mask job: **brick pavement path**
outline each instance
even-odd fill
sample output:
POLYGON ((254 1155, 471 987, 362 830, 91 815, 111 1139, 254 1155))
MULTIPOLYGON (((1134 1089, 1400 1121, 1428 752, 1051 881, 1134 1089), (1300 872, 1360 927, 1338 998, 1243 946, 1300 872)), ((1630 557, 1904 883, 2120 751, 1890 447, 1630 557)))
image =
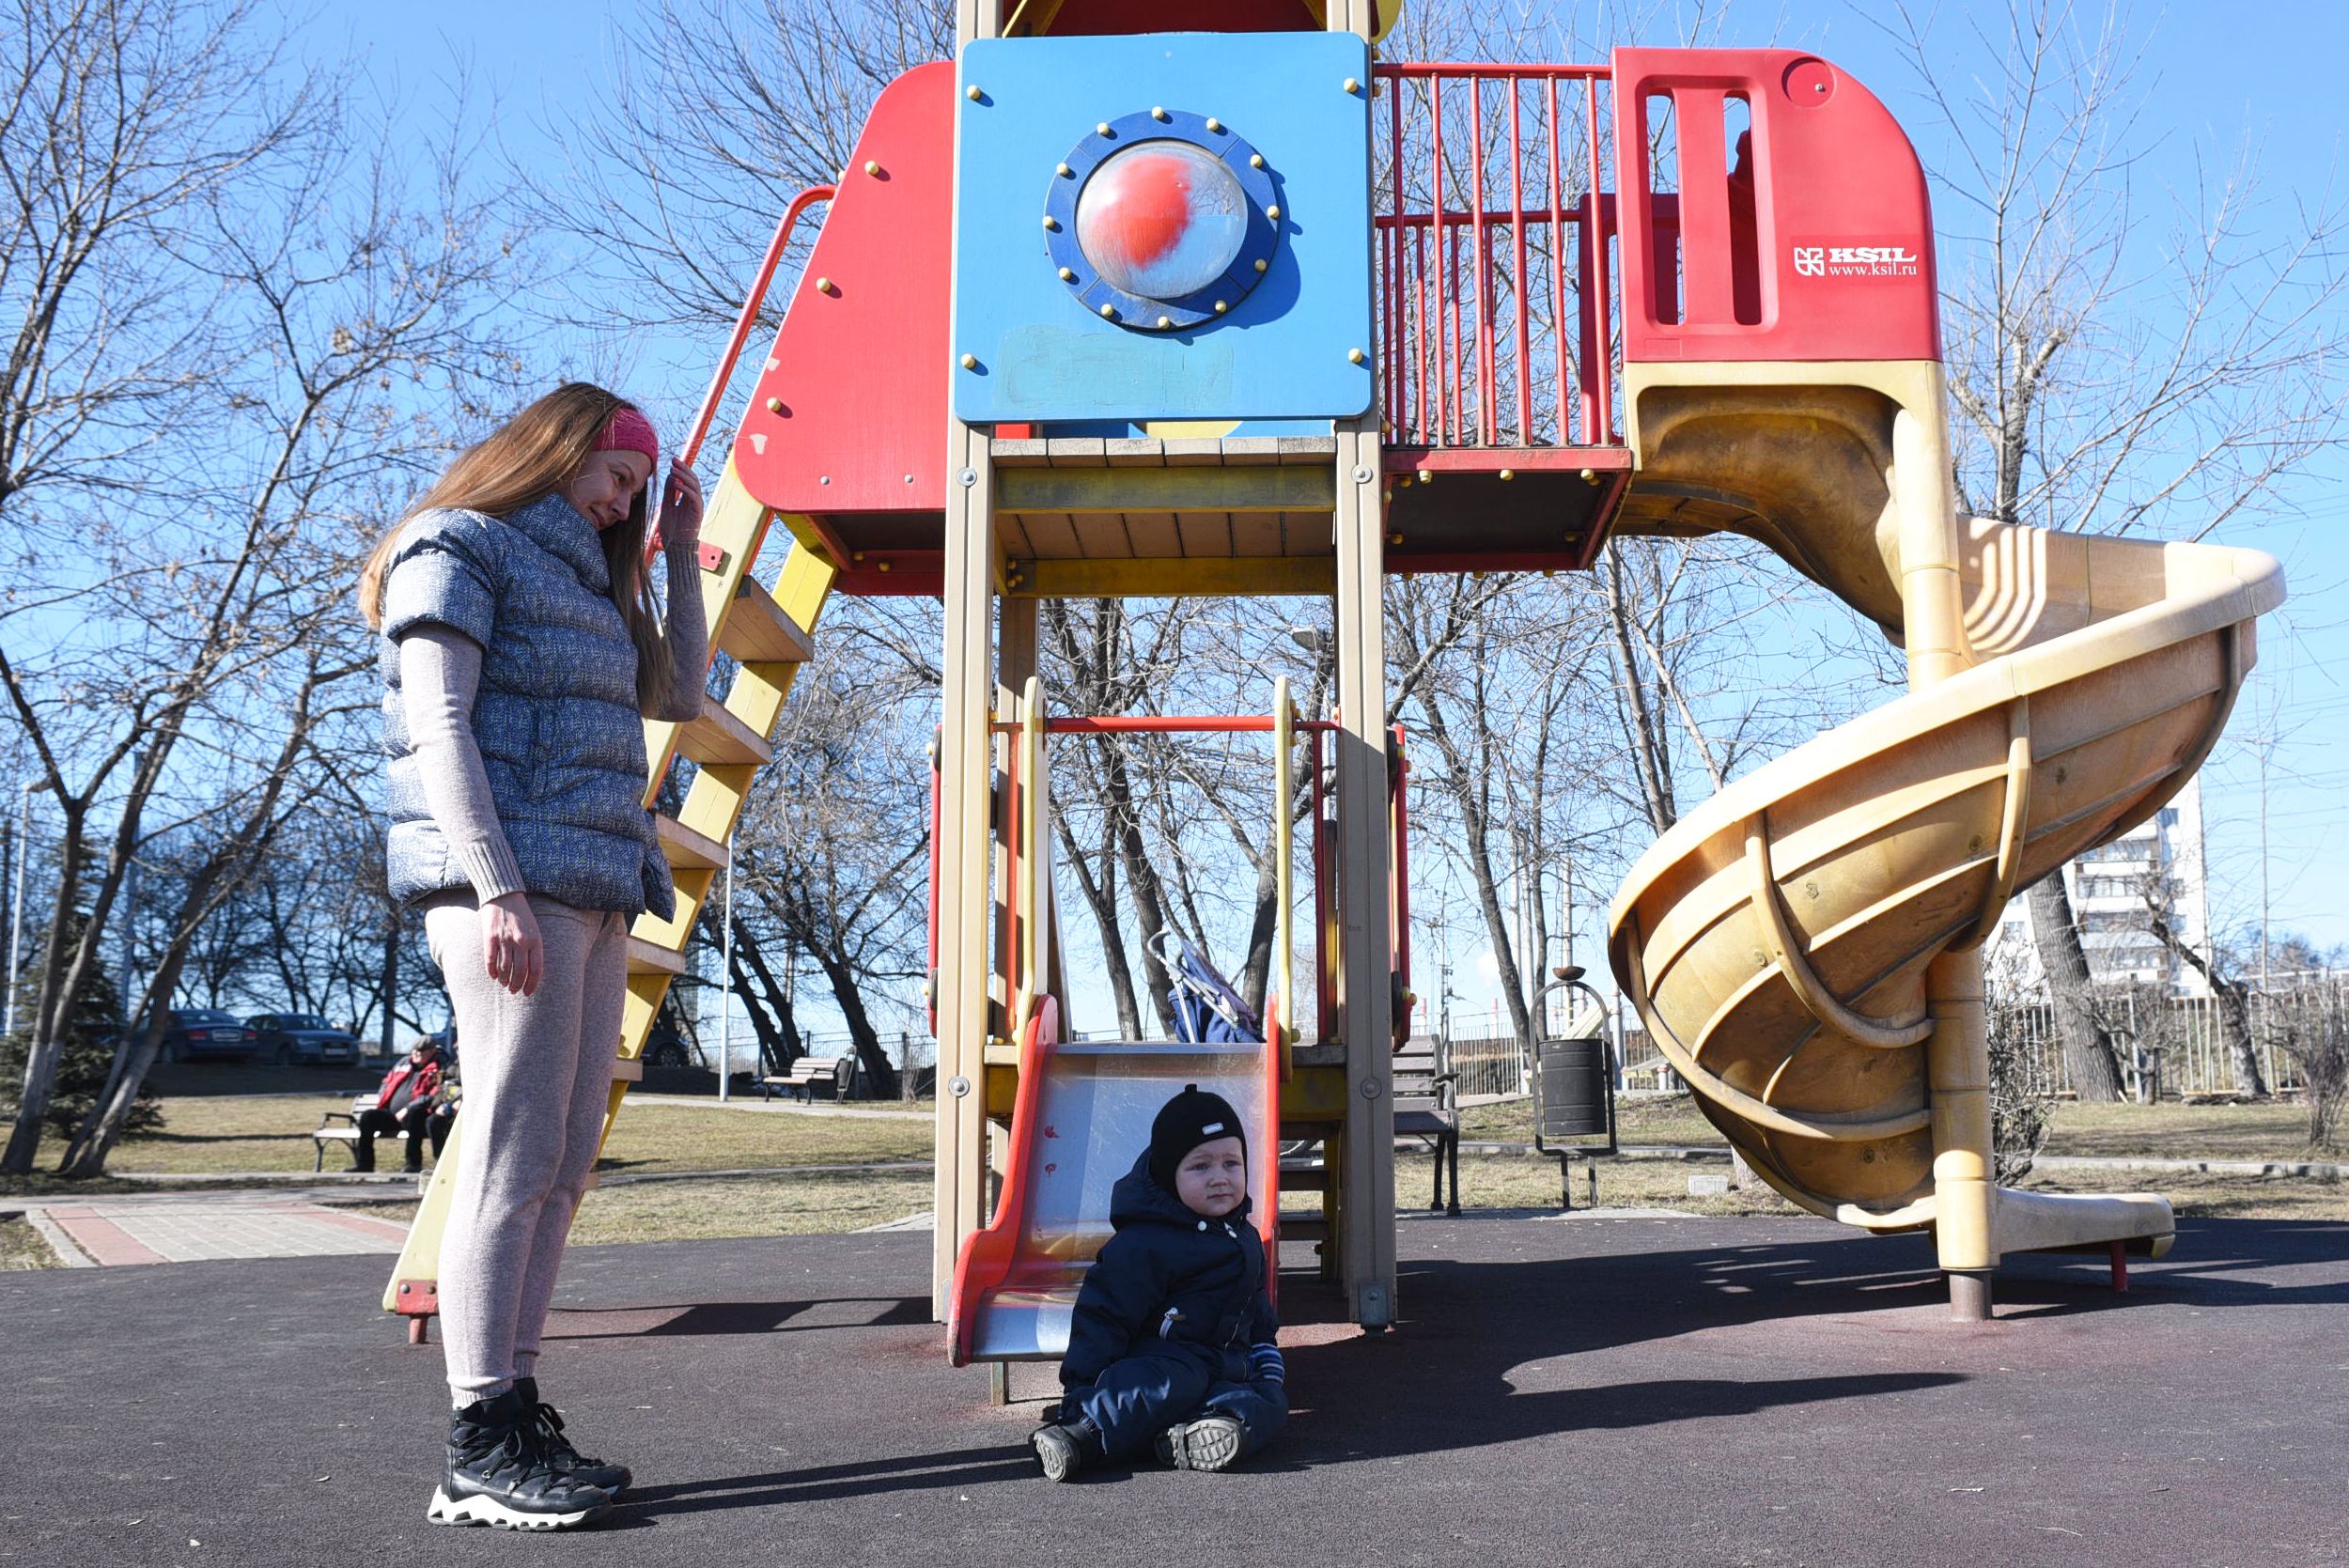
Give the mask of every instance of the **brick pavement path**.
POLYGON ((407 1233, 405 1224, 324 1206, 303 1195, 230 1192, 85 1200, 42 1205, 27 1213, 68 1265, 117 1265, 210 1260, 397 1252, 407 1233))

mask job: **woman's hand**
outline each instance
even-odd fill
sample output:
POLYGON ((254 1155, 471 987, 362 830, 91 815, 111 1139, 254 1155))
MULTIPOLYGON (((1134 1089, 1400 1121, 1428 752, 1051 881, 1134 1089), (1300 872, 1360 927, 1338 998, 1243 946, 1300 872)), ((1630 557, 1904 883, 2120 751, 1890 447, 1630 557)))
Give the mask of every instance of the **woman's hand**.
POLYGON ((679 543, 696 542, 704 510, 704 497, 698 478, 689 468, 673 463, 667 481, 658 525, 664 540, 679 543))
POLYGON ((492 900, 479 908, 487 975, 511 992, 527 998, 536 994, 544 973, 544 949, 538 927, 523 893, 510 893, 492 900))

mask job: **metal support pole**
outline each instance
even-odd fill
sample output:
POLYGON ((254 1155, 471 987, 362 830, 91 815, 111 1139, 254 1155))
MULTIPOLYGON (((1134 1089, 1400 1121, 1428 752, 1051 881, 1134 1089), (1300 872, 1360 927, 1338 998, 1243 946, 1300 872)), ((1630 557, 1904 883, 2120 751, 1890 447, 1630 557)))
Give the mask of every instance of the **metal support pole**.
POLYGON ((725 866, 722 905, 720 1012, 720 1061, 718 1081, 718 1097, 722 1104, 729 1100, 732 1056, 730 1026, 732 1007, 732 978, 731 963, 733 945, 734 881, 733 855, 730 850, 725 866))

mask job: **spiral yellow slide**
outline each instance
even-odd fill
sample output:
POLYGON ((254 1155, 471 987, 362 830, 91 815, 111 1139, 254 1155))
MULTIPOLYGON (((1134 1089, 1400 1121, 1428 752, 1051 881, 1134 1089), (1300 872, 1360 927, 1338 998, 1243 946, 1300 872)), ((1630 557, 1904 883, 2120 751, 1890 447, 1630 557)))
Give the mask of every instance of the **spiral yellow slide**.
POLYGON ((1909 693, 1767 764, 1675 823, 1636 864, 1611 908, 1611 960, 1657 1043, 1717 1126, 1776 1188, 1807 1209, 1875 1231, 1932 1229, 1959 1316, 1987 1314, 1989 1273, 2008 1251, 2123 1246, 2158 1257, 2170 1244, 2170 1206, 2159 1196, 2069 1197, 2000 1189, 1992 1185, 1980 949, 2012 893, 2144 819, 2178 790, 2209 753, 2254 656, 2254 620, 2285 597, 2278 564, 2255 551, 2067 535, 1958 516, 1950 487, 1941 366, 1923 363, 1632 365, 1626 389, 1639 470, 1619 532, 1741 532, 1759 539, 1901 641, 1910 660, 1909 693))

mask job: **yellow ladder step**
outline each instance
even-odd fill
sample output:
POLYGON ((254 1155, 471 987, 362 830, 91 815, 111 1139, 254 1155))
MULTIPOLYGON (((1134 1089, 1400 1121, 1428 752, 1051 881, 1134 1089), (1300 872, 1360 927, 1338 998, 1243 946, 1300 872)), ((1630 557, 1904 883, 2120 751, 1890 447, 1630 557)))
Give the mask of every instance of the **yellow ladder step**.
POLYGON ((772 745, 713 698, 705 694, 701 716, 682 726, 677 744, 677 753, 697 764, 764 766, 772 756, 772 745))
POLYGON ((665 814, 655 814, 656 833, 671 867, 716 870, 725 867, 729 858, 729 846, 724 843, 689 828, 665 814))
POLYGON ((628 966, 630 973, 656 973, 673 976, 683 974, 685 967, 683 954, 669 950, 631 935, 628 941, 628 966))
POLYGON ((813 657, 812 638, 785 613, 763 586, 746 573, 720 629, 718 640, 723 650, 740 662, 805 662, 813 657))

